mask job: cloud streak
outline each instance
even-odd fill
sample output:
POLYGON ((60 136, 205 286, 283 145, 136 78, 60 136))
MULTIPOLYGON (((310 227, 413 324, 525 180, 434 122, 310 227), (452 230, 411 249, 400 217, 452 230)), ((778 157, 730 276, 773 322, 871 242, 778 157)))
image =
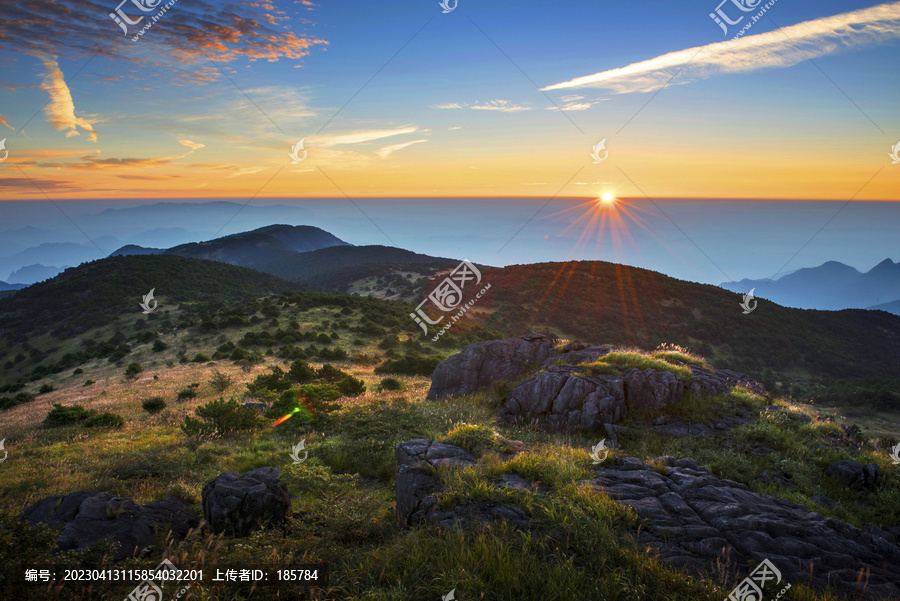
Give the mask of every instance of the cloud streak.
POLYGON ((414 144, 420 143, 429 141, 426 139, 421 139, 393 145, 389 145, 381 148, 375 153, 384 158, 397 151, 405 148, 414 144))
POLYGON ((48 123, 58 131, 66 130, 66 137, 81 135, 77 128, 79 127, 88 132, 91 141, 97 142, 97 133, 93 128, 93 122, 76 116, 73 98, 68 86, 55 58, 41 54, 36 57, 42 62, 46 71, 40 88, 50 94, 50 100, 44 110, 48 123))
POLYGON ((323 136, 315 138, 313 142, 316 146, 323 147, 329 147, 339 145, 358 144, 377 140, 398 135, 412 133, 419 131, 418 127, 414 126, 403 127, 403 128, 384 130, 368 130, 328 136, 323 136))
POLYGON ((900 2, 892 2, 869 8, 804 22, 770 32, 673 52, 644 61, 546 86, 543 91, 591 87, 608 89, 615 93, 650 92, 660 89, 669 83, 684 84, 718 75, 788 67, 809 59, 886 42, 900 37, 900 2))

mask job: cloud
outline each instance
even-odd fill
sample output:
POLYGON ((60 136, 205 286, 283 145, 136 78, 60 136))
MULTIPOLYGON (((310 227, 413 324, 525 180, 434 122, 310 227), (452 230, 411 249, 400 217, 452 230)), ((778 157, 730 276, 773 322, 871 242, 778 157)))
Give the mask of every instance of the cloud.
MULTIPOLYGON (((191 149, 189 153, 199 149, 205 147, 205 145, 201 143, 195 143, 189 140, 182 139, 177 142, 191 149)), ((182 156, 187 156, 186 154, 182 156)))
POLYGON ((245 167, 241 168, 227 176, 226 175, 226 179, 238 177, 257 173, 263 170, 263 168, 245 167))
POLYGON ((673 52, 622 67, 576 78, 544 87, 543 91, 590 87, 605 88, 617 93, 650 92, 660 89, 670 82, 682 84, 723 74, 755 71, 760 69, 789 67, 810 58, 825 56, 841 51, 885 42, 900 37, 900 2, 892 2, 869 8, 804 22, 770 32, 673 52))
POLYGON ((10 126, 7 120, 1 115, 0 116, 0 125, 4 125, 10 129, 14 130, 16 129, 11 126, 10 126))
POLYGON ((516 105, 507 100, 491 100, 481 104, 453 103, 430 105, 430 108, 437 109, 458 109, 467 108, 475 110, 492 110, 506 112, 516 112, 520 111, 531 110, 532 107, 516 105))
POLYGON ((316 137, 312 143, 316 146, 323 147, 328 147, 338 145, 363 143, 403 134, 414 133, 419 131, 418 127, 414 126, 402 127, 404 128, 381 130, 368 130, 328 136, 322 136, 316 137))
POLYGON ((50 100, 44 109, 49 124, 58 131, 66 130, 66 137, 79 135, 78 126, 88 132, 92 142, 97 142, 97 134, 92 126, 93 122, 76 116, 74 104, 69 88, 55 58, 42 54, 37 56, 43 64, 46 72, 43 78, 43 82, 40 87, 50 95, 50 100))
POLYGON ((375 153, 384 158, 397 151, 407 147, 411 145, 429 141, 426 139, 420 139, 407 142, 383 147, 375 153))
POLYGON ((159 11, 143 13, 130 1, 122 5, 122 11, 132 20, 144 17, 137 25, 129 25, 127 35, 108 15, 117 8, 118 0, 30 0, 26 2, 0 2, 0 20, 3 24, 0 46, 21 53, 36 55, 40 53, 84 60, 99 53, 137 64, 170 64, 173 58, 185 72, 212 73, 217 80, 222 74, 207 61, 210 54, 220 65, 238 59, 276 61, 281 59, 298 60, 308 56, 314 47, 328 45, 327 41, 316 36, 292 30, 294 25, 301 27, 311 24, 308 20, 292 15, 270 2, 235 3, 212 0, 194 0, 174 3, 137 43, 131 40, 159 11))
POLYGON ((484 104, 478 105, 473 105, 469 108, 476 110, 492 110, 506 112, 516 112, 520 111, 531 110, 531 107, 521 106, 512 104, 510 101, 504 100, 491 100, 484 104))

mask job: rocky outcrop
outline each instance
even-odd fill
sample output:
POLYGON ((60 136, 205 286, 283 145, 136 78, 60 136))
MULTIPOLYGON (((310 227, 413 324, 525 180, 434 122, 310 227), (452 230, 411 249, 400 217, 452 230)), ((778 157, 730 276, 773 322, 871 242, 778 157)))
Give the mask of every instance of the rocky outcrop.
POLYGON ((427 396, 428 400, 434 400, 447 396, 469 394, 498 380, 515 379, 533 366, 540 365, 556 353, 552 338, 546 335, 537 334, 504 340, 486 341, 466 346, 461 352, 438 364, 433 373, 431 386, 427 396))
MULTIPOLYGON (((498 413, 498 418, 508 423, 532 420, 553 428, 601 430, 607 425, 619 423, 630 410, 659 409, 681 400, 688 391, 697 394, 723 394, 735 385, 753 382, 734 372, 709 372, 692 366, 693 379, 686 383, 674 372, 632 368, 624 369, 621 375, 593 375, 588 368, 573 364, 551 365, 512 389, 504 406, 498 413)), ((697 426, 696 430, 711 435, 718 428, 697 426)), ((727 421, 736 424, 747 423, 740 418, 723 418, 722 425, 727 421)), ((685 435, 689 435, 694 425, 684 424, 685 435)), ((678 428, 674 425, 665 429, 674 431, 678 428)))
POLYGON ((205 485, 202 491, 202 505, 205 519, 212 531, 217 533, 224 532, 230 535, 243 536, 255 529, 267 524, 272 524, 284 521, 290 512, 290 497, 279 481, 280 471, 271 467, 262 467, 241 475, 228 471, 221 474, 205 485))
POLYGON ((156 542, 155 534, 165 535, 170 531, 177 537, 182 538, 192 528, 198 527, 199 521, 189 504, 173 497, 151 502, 142 507, 131 499, 119 497, 110 492, 78 491, 65 495, 59 495, 45 498, 25 508, 20 517, 33 525, 44 523, 60 531, 57 541, 57 550, 85 549, 92 546, 103 538, 110 537, 118 544, 113 559, 117 561, 139 555, 156 542))
MULTIPOLYGON (((599 493, 605 493, 618 503, 630 507, 650 525, 640 533, 640 542, 659 553, 662 560, 672 566, 699 572, 716 573, 718 563, 727 565, 733 574, 742 574, 748 567, 768 559, 782 574, 787 582, 834 586, 842 592, 893 597, 900 595, 900 549, 888 533, 868 532, 836 520, 828 519, 797 504, 752 492, 743 484, 714 476, 691 459, 658 459, 665 467, 663 474, 634 458, 627 458, 619 466, 597 470, 595 478, 583 483, 599 493)), ((765 589, 766 597, 774 596, 778 591, 765 589)))
MULTIPOLYGON (((434 475, 434 468, 438 466, 463 467, 474 465, 477 461, 470 453, 457 446, 427 439, 415 439, 398 444, 395 451, 399 467, 395 488, 397 514, 401 527, 407 528, 422 522, 435 523, 445 527, 467 527, 479 522, 505 520, 524 528, 528 527, 528 516, 517 507, 498 504, 490 501, 474 501, 446 509, 439 508, 435 494, 441 487, 434 475)), ((528 485, 523 479, 505 474, 497 486, 521 487, 528 485)))
POLYGON ((855 461, 846 460, 831 463, 827 469, 827 473, 849 487, 859 490, 865 490, 874 488, 880 484, 882 477, 882 470, 877 464, 871 463, 867 465, 863 465, 855 461))

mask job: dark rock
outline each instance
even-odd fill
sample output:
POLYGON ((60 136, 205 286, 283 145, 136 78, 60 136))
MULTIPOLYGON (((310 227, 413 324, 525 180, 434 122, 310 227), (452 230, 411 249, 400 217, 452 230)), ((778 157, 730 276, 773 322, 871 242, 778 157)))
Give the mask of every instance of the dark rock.
POLYGON ((143 508, 132 500, 115 496, 111 493, 103 492, 85 499, 73 519, 66 523, 57 541, 58 549, 63 551, 91 547, 104 538, 111 537, 118 544, 113 556, 115 562, 126 558, 139 556, 145 549, 155 544, 154 525, 152 518, 143 508))
POLYGON ((229 471, 221 474, 205 485, 202 491, 202 503, 205 520, 214 533, 224 532, 230 535, 243 536, 265 524, 271 524, 283 521, 290 512, 290 497, 279 481, 280 470, 270 467, 263 467, 240 475, 229 471))
POLYGON ((829 508, 833 508, 837 507, 840 503, 823 495, 817 495, 810 497, 812 501, 823 507, 829 508))
POLYGON ((539 365, 556 353, 552 338, 546 335, 530 335, 504 340, 486 341, 466 346, 462 351, 439 364, 432 373, 432 382, 427 398, 432 401, 446 396, 469 394, 498 380, 507 380, 516 378, 533 366, 539 365))
POLYGON ((765 446, 760 446, 753 449, 751 453, 752 456, 763 456, 768 455, 775 452, 775 450, 765 446))
POLYGON ((643 530, 639 542, 660 556, 665 563, 709 576, 724 567, 739 581, 747 568, 768 558, 790 583, 813 583, 820 588, 829 583, 843 593, 893 597, 900 595, 900 548, 884 535, 890 531, 864 531, 842 522, 826 518, 797 504, 752 492, 743 484, 716 477, 689 459, 658 458, 668 466, 664 475, 650 469, 634 469, 634 462, 598 470, 596 478, 585 483, 590 487, 635 510, 640 517, 650 522, 650 529, 643 530), (868 581, 857 582, 860 569, 866 570, 868 581))
POLYGON ((881 467, 874 463, 871 463, 865 466, 855 461, 847 460, 833 462, 828 466, 827 471, 828 475, 833 477, 840 481, 847 486, 856 489, 870 489, 875 487, 881 482, 882 474, 881 467))
POLYGON ((663 408, 681 399, 685 391, 684 382, 675 374, 668 371, 656 371, 650 368, 643 370, 631 368, 623 371, 627 404, 629 410, 663 408))
POLYGON ((25 508, 20 517, 34 526, 41 521, 52 527, 60 528, 75 518, 81 505, 86 499, 101 494, 95 491, 78 491, 65 495, 58 495, 45 498, 25 508))
POLYGON ((428 439, 414 439, 398 444, 394 451, 399 465, 416 465, 422 463, 427 463, 433 466, 446 465, 460 467, 475 464, 476 458, 463 449, 454 445, 428 439))
POLYGON ((244 407, 252 408, 256 410, 261 414, 265 413, 268 409, 269 405, 265 403, 253 402, 248 402, 243 404, 244 407))
POLYGON ((164 535, 171 531, 174 536, 180 539, 186 537, 189 531, 199 526, 199 520, 190 503, 172 496, 166 496, 165 498, 147 503, 144 507, 147 513, 155 524, 156 530, 164 535))
POLYGON ((418 465, 402 465, 399 469, 395 485, 396 501, 396 510, 401 527, 407 528, 423 520, 427 511, 433 508, 436 502, 435 498, 432 494, 437 484, 431 470, 426 467, 418 465))

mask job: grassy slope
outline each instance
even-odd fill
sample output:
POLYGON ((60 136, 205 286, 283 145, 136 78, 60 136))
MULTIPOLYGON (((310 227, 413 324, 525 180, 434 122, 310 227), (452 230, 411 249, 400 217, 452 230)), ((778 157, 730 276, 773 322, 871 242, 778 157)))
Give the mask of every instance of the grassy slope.
MULTIPOLYGON (((1 466, 0 509, 7 525, 23 506, 44 496, 82 489, 109 490, 143 503, 170 493, 199 504, 201 486, 223 470, 245 471, 267 465, 278 467, 292 494, 294 515, 286 526, 235 539, 195 535, 169 549, 180 568, 199 564, 201 557, 240 564, 297 557, 327 561, 333 570, 321 599, 437 599, 455 587, 457 599, 623 599, 721 600, 735 583, 694 579, 666 569, 634 544, 635 516, 604 497, 586 493, 574 483, 590 475, 589 448, 597 442, 594 435, 550 433, 527 426, 495 426, 492 418, 499 401, 490 391, 437 403, 424 401, 429 379, 403 376, 405 391, 374 392, 378 379, 368 366, 338 363, 371 387, 362 397, 341 400, 342 408, 316 425, 291 433, 268 427, 251 434, 205 440, 187 438, 179 428, 185 415, 216 396, 207 383, 213 368, 229 372, 239 383, 225 394, 240 396, 244 384, 265 369, 260 365, 248 374, 227 362, 166 366, 176 358, 178 342, 171 351, 151 356, 146 348, 134 350, 146 369, 137 380, 124 380, 120 368, 103 361, 89 366, 81 376, 54 376, 58 390, 3 413, 10 459, 1 466), (419 436, 447 439, 483 456, 479 469, 444 473, 443 503, 471 498, 510 502, 525 508, 539 527, 554 534, 527 535, 500 525, 464 534, 427 527, 401 533, 393 513, 394 444, 419 436), (75 426, 52 431, 36 428, 52 402, 74 403, 123 415, 128 420, 123 430, 91 431, 75 426), (544 499, 528 493, 497 491, 491 486, 493 476, 513 472, 538 482, 551 493, 544 499), (507 462, 489 454, 499 443, 493 431, 508 439, 525 441, 529 451, 507 462), (153 417, 140 410, 141 398, 164 395, 170 408, 153 417), (311 458, 293 467, 288 451, 303 437, 311 458), (200 383, 200 397, 181 403, 174 401, 175 392, 194 382, 200 383), (84 376, 98 381, 91 387, 80 386, 84 376)), ((718 475, 746 483, 753 490, 802 502, 821 513, 857 524, 898 525, 900 504, 897 470, 889 468, 885 452, 831 443, 837 427, 829 423, 802 424, 778 414, 765 414, 760 422, 729 433, 739 445, 723 452, 719 439, 670 439, 648 435, 624 440, 621 454, 649 459, 661 455, 692 456, 718 475), (824 465, 840 457, 880 462, 887 471, 884 487, 866 498, 839 488, 821 473, 824 465), (753 482, 763 469, 791 470, 799 487, 792 493, 753 482), (819 492, 842 501, 843 507, 830 512, 807 499, 819 492), (763 443, 777 452, 762 458, 748 456, 748 449, 763 443)), ((667 413, 706 418, 737 404, 761 410, 767 401, 742 391, 721 400, 691 399, 666 409, 667 413)), ((40 550, 35 533, 25 533, 1 552, 5 565, 31 561, 40 550)), ((322 320, 337 317, 332 310, 286 310, 281 322, 296 318, 306 328, 324 329, 322 320)), ((91 599, 121 599, 131 588, 120 586, 107 593, 99 586, 91 599)), ((191 352, 210 349, 220 341, 213 335, 190 340, 191 352)), ((194 590, 201 599, 238 599, 226 590, 194 590)), ((353 345, 342 335, 340 344, 359 352, 379 353, 375 344, 353 345)), ((794 599, 829 599, 794 587, 794 599)), ((125 564, 147 568, 156 558, 125 564)))

